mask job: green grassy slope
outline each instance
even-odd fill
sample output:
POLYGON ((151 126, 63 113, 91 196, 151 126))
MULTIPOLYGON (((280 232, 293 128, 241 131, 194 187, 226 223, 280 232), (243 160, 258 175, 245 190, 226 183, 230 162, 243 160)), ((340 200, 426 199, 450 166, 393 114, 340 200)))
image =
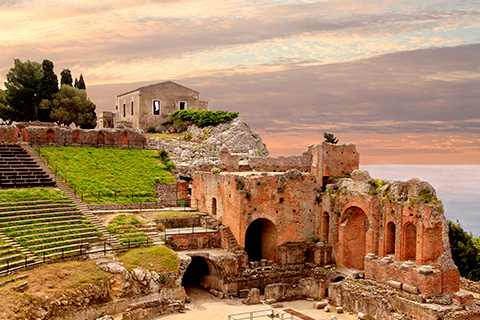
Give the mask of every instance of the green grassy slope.
POLYGON ((37 150, 43 158, 47 158, 53 171, 57 170, 61 171, 60 177, 67 176, 67 183, 83 193, 83 199, 89 203, 121 203, 155 201, 155 197, 135 197, 141 194, 155 194, 152 180, 159 184, 176 182, 173 176, 161 161, 157 151, 153 150, 121 149, 102 149, 90 147, 81 148, 65 147, 44 147, 37 150))

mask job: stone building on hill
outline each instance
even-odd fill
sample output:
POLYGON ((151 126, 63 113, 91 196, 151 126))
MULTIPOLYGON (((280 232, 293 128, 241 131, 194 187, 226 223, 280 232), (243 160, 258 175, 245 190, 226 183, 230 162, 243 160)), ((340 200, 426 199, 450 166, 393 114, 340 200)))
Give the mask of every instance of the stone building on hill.
POLYGON ((178 110, 208 110, 208 100, 201 100, 199 97, 199 92, 171 81, 168 81, 146 86, 115 96, 116 107, 115 116, 116 122, 131 122, 132 128, 146 130, 151 126, 158 127, 169 118, 170 114, 178 110))

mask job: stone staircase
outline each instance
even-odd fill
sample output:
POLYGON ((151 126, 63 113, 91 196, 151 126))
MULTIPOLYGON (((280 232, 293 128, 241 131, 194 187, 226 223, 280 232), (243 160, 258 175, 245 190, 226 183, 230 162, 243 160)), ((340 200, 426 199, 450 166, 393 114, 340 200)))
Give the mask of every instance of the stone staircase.
MULTIPOLYGON (((122 246, 119 240, 109 232, 97 217, 93 215, 86 205, 81 202, 77 197, 60 179, 56 178, 55 180, 57 185, 60 190, 62 190, 77 207, 87 219, 89 219, 98 230, 102 233, 103 237, 112 247, 122 246)), ((55 176, 51 170, 28 144, 24 144, 23 146, 25 150, 39 165, 46 173, 52 176, 55 176)))
POLYGON ((32 187, 55 186, 55 183, 52 177, 45 172, 35 160, 28 153, 21 145, 13 144, 0 144, 0 188, 17 188, 32 187))
POLYGON ((33 255, 25 248, 16 242, 12 240, 2 233, 0 231, 0 272, 6 271, 12 268, 14 268, 37 262, 37 258, 33 255))
POLYGON ((135 226, 137 230, 141 232, 151 241, 153 245, 165 245, 164 237, 164 233, 159 233, 155 223, 147 223, 149 224, 137 225, 135 226))

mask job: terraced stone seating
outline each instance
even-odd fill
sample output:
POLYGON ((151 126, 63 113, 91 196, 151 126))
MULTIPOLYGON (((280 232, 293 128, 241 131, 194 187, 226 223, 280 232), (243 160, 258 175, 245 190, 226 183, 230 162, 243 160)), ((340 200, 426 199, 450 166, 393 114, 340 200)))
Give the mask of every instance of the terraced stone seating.
POLYGON ((81 212, 70 200, 66 199, 61 201, 30 199, 26 198, 12 202, 0 203, 0 232, 7 236, 29 250, 33 254, 42 259, 55 258, 63 256, 85 252, 89 247, 92 242, 102 241, 102 234, 98 230, 89 220, 85 218, 81 212))
MULTIPOLYGON (((0 272, 9 269, 24 265, 26 261, 25 260, 26 256, 17 249, 6 243, 7 242, 0 241, 0 272)), ((27 258, 27 263, 32 263, 33 260, 27 258)))
POLYGON ((0 144, 0 188, 17 188, 43 186, 55 186, 55 182, 35 161, 21 145, 7 144, 0 144))

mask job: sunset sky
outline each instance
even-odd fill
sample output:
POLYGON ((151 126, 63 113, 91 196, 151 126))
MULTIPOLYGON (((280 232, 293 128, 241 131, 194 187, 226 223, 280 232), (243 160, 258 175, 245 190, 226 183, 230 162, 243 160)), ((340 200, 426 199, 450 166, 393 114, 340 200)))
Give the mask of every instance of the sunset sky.
POLYGON ((99 110, 114 110, 114 95, 148 84, 169 80, 178 82, 201 92, 201 99, 209 99, 211 109, 237 111, 261 135, 272 155, 300 154, 309 144, 321 142, 323 131, 333 132, 341 142, 356 142, 363 164, 480 164, 480 4, 476 1, 431 0, 350 1, 342 0, 321 1, 295 0, 234 1, 224 0, 146 0, 140 1, 0 0, 0 85, 16 58, 41 62, 44 58, 54 62, 56 74, 69 67, 74 77, 84 75, 88 94, 99 110))

